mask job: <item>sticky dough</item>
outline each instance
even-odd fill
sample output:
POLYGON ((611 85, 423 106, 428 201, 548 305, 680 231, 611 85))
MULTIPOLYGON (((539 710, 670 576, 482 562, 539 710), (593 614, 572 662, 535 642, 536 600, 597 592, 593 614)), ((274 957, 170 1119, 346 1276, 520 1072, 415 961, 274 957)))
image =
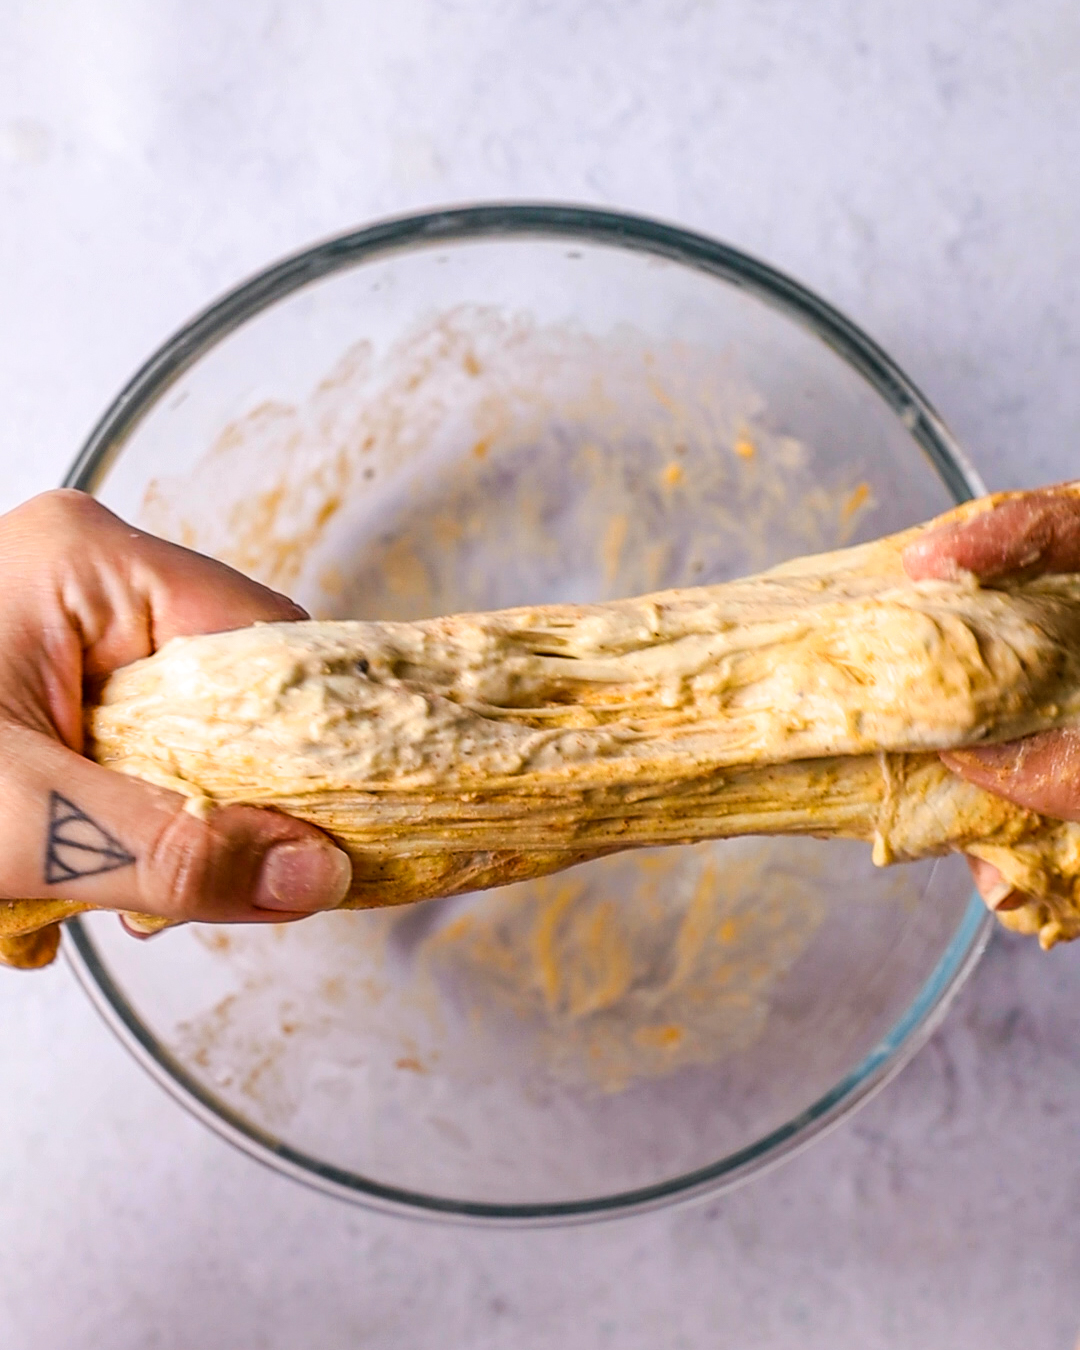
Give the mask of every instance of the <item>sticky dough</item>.
MULTIPOLYGON (((867 839, 879 865, 958 851, 990 861, 1031 901, 999 918, 1047 945, 1080 935, 1080 825, 1042 818, 967 783, 947 771, 935 752, 1080 723, 1080 575, 1053 576, 981 587, 971 578, 911 583, 902 571, 900 552, 919 529, 851 549, 795 561, 746 580, 598 605, 556 605, 406 623, 318 622, 261 625, 233 632, 172 640, 155 655, 115 673, 87 712, 88 752, 104 765, 182 789, 201 810, 230 801, 263 804, 301 817, 327 830, 353 857, 354 880, 348 908, 397 904, 539 876, 612 851, 749 834, 807 834, 867 839)), ((19 938, 86 906, 61 902, 0 902, 0 938, 19 938)), ((989 499, 949 514, 960 519, 1001 499, 989 499)))

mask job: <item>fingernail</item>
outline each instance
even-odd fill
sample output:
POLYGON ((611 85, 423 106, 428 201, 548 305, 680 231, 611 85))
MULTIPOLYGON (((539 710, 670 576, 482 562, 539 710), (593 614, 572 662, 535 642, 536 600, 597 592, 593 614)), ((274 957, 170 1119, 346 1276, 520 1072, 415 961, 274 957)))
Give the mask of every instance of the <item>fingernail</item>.
POLYGON ((121 915, 119 922, 122 928, 128 936, 138 941, 143 942, 148 941, 159 935, 159 932, 164 930, 143 931, 133 926, 121 915))
POLYGON ((1016 770, 1019 758, 1022 752, 1014 741, 1000 744, 977 747, 971 747, 942 753, 942 757, 946 764, 952 763, 958 766, 990 770, 999 774, 1016 770))
POLYGON ((928 555, 932 555, 941 542, 942 531, 935 530, 928 532, 905 546, 902 557, 906 560, 911 559, 923 559, 928 555))
POLYGON ((1003 743, 978 747, 973 747, 961 752, 969 756, 973 761, 987 766, 996 768, 1011 767, 1016 764, 1020 752, 1015 743, 1003 743))
POLYGON ((258 908, 310 912, 336 908, 346 897, 351 883, 352 869, 348 855, 332 845, 312 841, 283 843, 273 846, 265 856, 259 875, 254 903, 258 908))
POLYGON ((960 570, 955 560, 948 552, 948 544, 955 527, 945 526, 928 532, 907 545, 902 553, 902 562, 905 569, 916 580, 960 580, 960 570))
POLYGON ((127 912, 121 912, 119 916, 120 924, 131 937, 144 941, 154 938, 170 927, 183 926, 177 923, 166 923, 162 920, 127 912))
POLYGON ((1003 879, 987 890, 983 896, 984 902, 990 910, 995 912, 1011 910, 1020 907, 1026 902, 1025 897, 1006 881, 1003 879))

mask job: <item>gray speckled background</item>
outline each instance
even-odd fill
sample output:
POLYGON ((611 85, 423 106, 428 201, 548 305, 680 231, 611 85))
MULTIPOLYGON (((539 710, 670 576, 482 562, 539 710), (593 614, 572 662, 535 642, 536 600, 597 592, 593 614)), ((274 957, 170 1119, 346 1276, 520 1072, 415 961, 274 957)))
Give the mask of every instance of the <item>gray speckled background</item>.
MULTIPOLYGON (((860 320, 926 389, 996 488, 1076 474, 1080 407, 1080 9, 1070 0, 943 0, 896 5, 840 0, 273 0, 7 0, 0 17, 0 507, 54 483, 98 412, 147 351, 208 298, 277 255, 356 222, 425 205, 511 195, 575 199, 655 213, 728 239, 796 274, 860 320)), ((506 1233, 421 1226, 347 1209, 264 1172, 197 1126, 142 1075, 98 1022, 64 968, 0 981, 0 1343, 8 1350, 410 1350, 414 1347, 594 1350, 1072 1350, 1080 1323, 1080 949, 1052 953, 1000 936, 943 1029, 906 1072, 853 1120, 793 1162, 723 1201, 580 1230, 506 1233)))

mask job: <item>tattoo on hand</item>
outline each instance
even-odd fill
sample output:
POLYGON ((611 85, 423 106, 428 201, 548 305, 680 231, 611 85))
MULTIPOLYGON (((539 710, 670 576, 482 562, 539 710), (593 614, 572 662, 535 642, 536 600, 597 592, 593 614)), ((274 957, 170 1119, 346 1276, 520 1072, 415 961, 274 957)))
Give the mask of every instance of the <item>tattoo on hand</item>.
POLYGON ((47 884, 57 884, 118 869, 134 864, 136 859, 119 841, 70 800, 53 790, 50 794, 50 810, 45 855, 44 877, 47 884))

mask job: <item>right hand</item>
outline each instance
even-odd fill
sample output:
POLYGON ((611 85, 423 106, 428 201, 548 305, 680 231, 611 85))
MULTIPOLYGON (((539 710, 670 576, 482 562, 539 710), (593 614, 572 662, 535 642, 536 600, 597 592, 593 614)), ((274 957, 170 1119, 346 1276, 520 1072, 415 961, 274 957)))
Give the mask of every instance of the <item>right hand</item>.
MULTIPOLYGON (((1009 576, 1080 572, 1080 481, 1017 494, 972 517, 925 533, 906 549, 902 561, 911 580, 955 578, 963 570, 988 583, 1009 576)), ((1080 822, 1080 730, 1054 730, 1009 743, 942 753, 942 759, 952 771, 981 787, 1046 816, 1080 822)), ((1016 909, 1030 898, 1009 888, 995 867, 978 859, 969 859, 978 889, 991 909, 1016 909)))

